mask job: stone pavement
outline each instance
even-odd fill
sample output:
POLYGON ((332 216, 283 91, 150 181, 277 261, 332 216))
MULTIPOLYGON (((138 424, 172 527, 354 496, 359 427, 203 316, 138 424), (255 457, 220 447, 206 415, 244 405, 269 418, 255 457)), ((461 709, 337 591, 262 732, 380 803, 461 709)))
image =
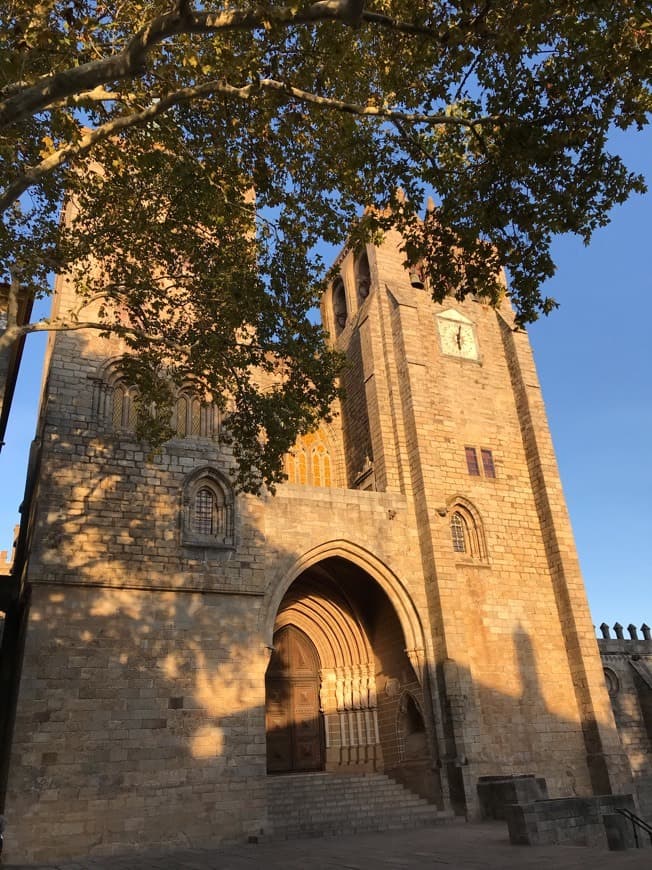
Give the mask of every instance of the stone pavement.
MULTIPOLYGON (((205 849, 187 849, 93 858, 51 865, 29 865, 29 870, 253 870, 258 867, 267 870, 401 870, 502 870, 509 867, 518 870, 626 870, 649 870, 652 866, 652 848, 615 852, 577 846, 553 846, 531 847, 510 845, 505 824, 499 823, 466 824, 455 823, 436 827, 406 831, 242 845, 205 849)), ((3 865, 3 870, 27 870, 27 865, 3 865)))

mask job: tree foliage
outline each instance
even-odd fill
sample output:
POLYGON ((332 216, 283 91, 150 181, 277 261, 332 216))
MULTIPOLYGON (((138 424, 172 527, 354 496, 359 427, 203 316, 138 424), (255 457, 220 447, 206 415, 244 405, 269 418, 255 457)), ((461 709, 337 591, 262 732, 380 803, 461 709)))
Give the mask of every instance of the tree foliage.
MULTIPOLYGON (((529 322, 556 304, 542 293, 542 284, 555 271, 549 249, 554 234, 573 232, 588 240, 615 204, 645 187, 606 146, 610 128, 646 125, 651 109, 652 29, 650 0, 449 0, 400 0, 238 3, 148 0, 107 4, 93 0, 0 1, 0 131, 1 275, 13 292, 46 293, 49 272, 69 272, 79 296, 79 311, 67 319, 20 326, 10 320, 0 344, 32 330, 88 327, 123 336, 130 353, 129 375, 164 410, 173 384, 191 379, 228 407, 229 432, 239 464, 239 484, 248 490, 280 478, 280 456, 329 410, 338 360, 327 348, 322 331, 308 320, 323 275, 316 244, 370 240, 391 223, 404 233, 407 260, 424 265, 435 297, 481 293, 494 301, 499 297, 498 265, 506 267, 518 323, 529 322), (417 208, 430 194, 436 211, 419 221, 417 208), (75 204, 68 222, 58 220, 64 198, 75 204)), ((168 435, 163 413, 161 425, 148 424, 151 441, 168 435)))

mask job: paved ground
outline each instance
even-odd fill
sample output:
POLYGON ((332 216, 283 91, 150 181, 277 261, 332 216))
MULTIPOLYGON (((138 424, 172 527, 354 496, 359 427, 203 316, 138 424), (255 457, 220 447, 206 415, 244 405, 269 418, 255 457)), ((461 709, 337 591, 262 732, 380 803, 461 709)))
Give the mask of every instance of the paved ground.
MULTIPOLYGON (((472 825, 456 824, 405 832, 381 834, 363 834, 338 838, 319 838, 289 842, 243 845, 206 850, 195 849, 89 859, 53 865, 38 865, 38 870, 253 870, 258 867, 267 870, 407 870, 501 870, 505 868, 528 870, 645 870, 652 868, 652 849, 615 852, 571 846, 528 847, 510 846, 505 827, 502 823, 472 825)), ((3 870, 19 870, 19 865, 3 865, 3 870)), ((37 870, 36 865, 30 865, 30 870, 37 870)))

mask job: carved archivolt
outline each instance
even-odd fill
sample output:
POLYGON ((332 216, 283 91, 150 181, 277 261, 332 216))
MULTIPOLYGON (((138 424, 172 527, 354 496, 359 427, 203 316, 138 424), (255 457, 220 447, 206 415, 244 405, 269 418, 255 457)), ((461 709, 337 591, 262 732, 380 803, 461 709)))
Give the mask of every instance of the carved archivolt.
POLYGON ((457 497, 448 504, 447 512, 450 530, 452 549, 461 556, 479 562, 487 562, 487 549, 482 521, 479 513, 473 504, 465 498, 457 497))
POLYGON ((379 740, 374 656, 370 644, 354 606, 332 583, 310 578, 285 597, 275 623, 275 633, 289 625, 295 626, 311 639, 318 653, 320 664, 320 706, 325 718, 325 733, 327 749, 344 754, 337 762, 349 764, 374 761, 379 740))

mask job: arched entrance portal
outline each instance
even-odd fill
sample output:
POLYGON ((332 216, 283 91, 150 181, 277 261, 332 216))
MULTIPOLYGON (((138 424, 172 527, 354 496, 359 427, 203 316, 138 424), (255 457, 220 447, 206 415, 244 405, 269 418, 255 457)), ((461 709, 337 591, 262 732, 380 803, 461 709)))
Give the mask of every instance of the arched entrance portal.
POLYGON ((288 625, 277 632, 274 638, 274 649, 267 672, 266 689, 267 772, 283 772, 321 770, 324 765, 319 697, 320 681, 320 669, 317 651, 308 637, 293 625, 288 625))
POLYGON ((340 556, 327 558, 303 571, 291 585, 280 603, 274 627, 274 648, 266 678, 267 759, 269 773, 321 769, 344 772, 384 771, 433 801, 440 797, 439 781, 433 763, 431 718, 421 712, 428 709, 417 663, 422 651, 406 650, 405 637, 394 607, 381 587, 365 570, 340 556))

